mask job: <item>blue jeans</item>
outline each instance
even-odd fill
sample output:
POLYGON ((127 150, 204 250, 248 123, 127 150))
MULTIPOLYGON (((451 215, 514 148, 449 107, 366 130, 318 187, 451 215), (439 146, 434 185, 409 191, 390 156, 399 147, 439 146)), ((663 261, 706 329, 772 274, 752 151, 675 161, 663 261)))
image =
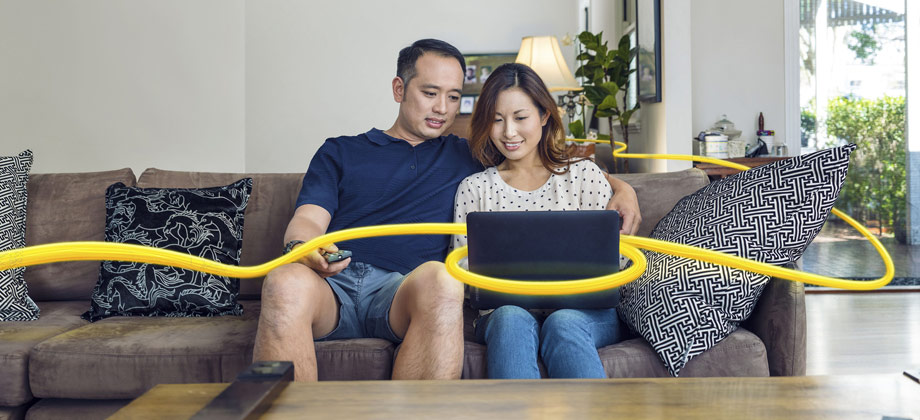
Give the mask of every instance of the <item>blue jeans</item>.
POLYGON ((599 357, 597 349, 620 341, 620 325, 615 309, 592 309, 588 310, 562 309, 551 313, 541 322, 540 317, 520 307, 514 306, 503 306, 477 320, 476 331, 477 338, 487 346, 487 361, 488 377, 498 379, 539 379, 541 375, 537 363, 538 351, 550 378, 607 378, 606 374, 599 357))

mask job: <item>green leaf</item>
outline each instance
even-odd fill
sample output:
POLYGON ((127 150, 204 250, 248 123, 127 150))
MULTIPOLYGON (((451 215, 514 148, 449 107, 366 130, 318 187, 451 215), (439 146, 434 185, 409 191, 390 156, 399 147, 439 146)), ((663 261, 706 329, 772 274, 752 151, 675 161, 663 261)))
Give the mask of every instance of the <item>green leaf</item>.
POLYGON ((584 31, 578 35, 578 38, 580 42, 586 45, 590 43, 592 43, 597 44, 598 40, 598 37, 591 33, 587 31, 584 31))
POLYGON ((610 62, 615 62, 619 57, 619 52, 616 50, 612 50, 607 53, 607 61, 610 62))
POLYGON ((635 108, 625 111, 620 114, 619 119, 622 127, 628 125, 631 118, 633 114, 636 110, 636 108, 635 108))
POLYGON ((608 95, 614 95, 618 93, 620 89, 618 85, 616 83, 612 82, 605 82, 600 84, 599 85, 599 86, 606 90, 608 95))
POLYGON ((595 115, 599 118, 604 118, 609 117, 613 115, 611 112, 602 110, 597 110, 595 115))
POLYGON ((571 133, 574 138, 584 138, 584 126, 582 120, 578 120, 571 122, 568 126, 571 133))
POLYGON ((585 96, 591 103, 595 105, 600 104, 609 93, 606 89, 598 86, 585 86, 584 92, 585 96))
POLYGON ((598 110, 609 110, 617 108, 617 101, 615 95, 608 95, 597 107, 598 110))
POLYGON ((593 83, 598 85, 604 81, 605 73, 603 69, 601 68, 596 68, 594 72, 594 76, 592 78, 593 83))
POLYGON ((596 55, 606 62, 610 61, 606 59, 608 56, 608 51, 606 43, 600 46, 599 46, 596 52, 596 55))
POLYGON ((628 33, 627 35, 623 35, 620 39, 618 43, 618 50, 628 50, 630 42, 628 33))

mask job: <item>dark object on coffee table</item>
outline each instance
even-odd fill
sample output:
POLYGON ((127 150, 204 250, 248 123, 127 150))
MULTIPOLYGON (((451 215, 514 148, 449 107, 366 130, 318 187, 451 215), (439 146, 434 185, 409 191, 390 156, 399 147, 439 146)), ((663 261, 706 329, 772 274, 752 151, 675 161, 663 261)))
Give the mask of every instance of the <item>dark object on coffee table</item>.
POLYGON ((269 408, 276 397, 294 378, 294 367, 292 362, 284 361, 263 361, 254 363, 238 375, 236 380, 195 415, 192 419, 256 419, 269 408))

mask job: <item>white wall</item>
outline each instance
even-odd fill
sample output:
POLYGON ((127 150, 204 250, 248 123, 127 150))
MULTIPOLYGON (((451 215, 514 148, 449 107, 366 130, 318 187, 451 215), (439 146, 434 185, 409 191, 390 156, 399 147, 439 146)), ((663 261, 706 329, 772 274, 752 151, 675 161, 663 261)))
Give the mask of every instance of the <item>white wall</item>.
MULTIPOLYGON (((326 137, 364 132, 372 127, 389 128, 398 109, 389 92, 398 50, 419 38, 436 37, 452 43, 465 53, 516 52, 524 35, 573 35, 577 30, 577 1, 473 0, 460 3, 445 0, 385 2, 366 0, 323 2, 264 0, 56 1, 2 0, 0 10, 0 154, 15 154, 28 147, 37 153, 33 172, 93 171, 131 166, 138 174, 148 166, 179 170, 284 172, 305 170, 311 156, 326 137)), ((574 47, 563 47, 571 66, 574 62, 574 47)))
MULTIPOLYGON (((762 111, 765 118, 765 128, 775 130, 777 138, 786 138, 784 26, 784 2, 775 0, 670 0, 662 2, 661 21, 662 51, 662 103, 642 103, 640 142, 633 142, 630 148, 633 152, 691 154, 692 138, 699 132, 708 128, 725 113, 743 132, 742 136, 752 142, 756 140, 757 118, 762 111)), ((656 172, 680 170, 691 166, 688 161, 631 161, 631 170, 656 172)))
MULTIPOLYGON (((693 52, 691 44, 693 22, 686 18, 691 15, 691 0, 686 0, 662 1, 660 29, 662 55, 661 60, 662 94, 662 103, 642 103, 640 113, 641 141, 632 141, 631 150, 637 153, 691 154, 691 140, 692 134, 691 117, 696 111, 692 106, 692 99, 697 87, 691 83, 693 52)), ((630 170, 641 172, 662 172, 682 170, 691 167, 691 163, 687 161, 669 160, 637 160, 630 161, 630 170)))
MULTIPOLYGON (((362 133, 373 127, 388 129, 395 119, 398 108, 391 95, 391 80, 395 75, 397 52, 417 39, 432 37, 450 42, 464 53, 517 52, 522 37, 530 35, 555 35, 561 39, 568 32, 574 36, 578 28, 577 1, 541 0, 470 0, 462 2, 437 0, 307 2, 288 0, 263 0, 246 2, 246 169, 255 172, 304 171, 312 155, 327 137, 362 133)), ((573 69, 574 47, 562 47, 573 69)))
MULTIPOLYGON (((525 35, 575 35, 581 15, 577 0, 472 0, 461 3, 438 0, 308 2, 289 0, 52 1, 0 0, 0 154, 14 154, 28 147, 36 152, 35 172, 85 171, 131 167, 138 173, 149 166, 181 170, 281 172, 305 170, 311 156, 326 137, 390 127, 398 109, 389 92, 398 50, 418 38, 435 37, 449 41, 466 53, 515 52, 525 35)), ((690 153, 690 138, 726 113, 748 137, 754 134, 757 113, 763 110, 768 126, 784 137, 783 2, 772 0, 667 0, 662 2, 663 103, 643 105, 641 142, 632 141, 632 152, 690 153)), ((589 0, 593 9, 592 31, 604 29, 608 39, 618 31, 600 24, 620 0, 589 0)), ((675 170, 690 165, 684 162, 630 163, 634 169, 675 170)), ((573 70, 573 47, 562 47, 573 70)))
MULTIPOLYGON (((743 132, 742 137, 751 142, 756 141, 757 120, 759 113, 763 112, 766 129, 775 130, 777 139, 786 139, 784 27, 784 2, 776 0, 692 0, 691 20, 692 24, 691 44, 692 52, 692 129, 691 136, 709 128, 724 114, 743 132)), ((798 144, 798 137, 794 138, 786 144, 798 144)))
POLYGON ((138 175, 146 167, 211 171, 240 171, 244 169, 244 72, 243 41, 244 21, 242 0, 70 1, 0 0, 0 154, 9 155, 30 147, 35 153, 33 172, 80 172, 132 167, 138 175))

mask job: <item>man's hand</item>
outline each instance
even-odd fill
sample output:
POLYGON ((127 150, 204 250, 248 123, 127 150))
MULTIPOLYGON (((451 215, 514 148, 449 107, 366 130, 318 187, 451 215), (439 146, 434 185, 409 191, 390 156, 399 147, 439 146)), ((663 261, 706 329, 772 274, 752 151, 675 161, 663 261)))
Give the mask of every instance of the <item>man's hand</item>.
POLYGON ((323 278, 331 277, 337 274, 347 267, 351 260, 350 256, 344 260, 332 263, 327 262, 323 255, 339 251, 337 245, 332 244, 322 247, 308 254, 297 262, 303 264, 312 269, 323 278))
POLYGON ((608 179, 613 190, 613 195, 607 205, 606 209, 611 210, 617 210, 623 219, 620 232, 622 234, 635 235, 638 230, 642 220, 639 207, 637 196, 634 189, 627 183, 608 174, 608 179))
MULTIPOLYGON (((295 240, 307 241, 325 233, 331 220, 331 214, 319 205, 305 204, 298 207, 288 225, 284 238, 285 243, 295 240)), ((350 263, 351 259, 349 258, 333 263, 329 263, 323 258, 323 254, 339 251, 335 244, 330 244, 308 254, 296 262, 298 262, 312 269, 323 278, 329 277, 338 274, 350 263)), ((301 245, 295 245, 294 249, 301 245)))

